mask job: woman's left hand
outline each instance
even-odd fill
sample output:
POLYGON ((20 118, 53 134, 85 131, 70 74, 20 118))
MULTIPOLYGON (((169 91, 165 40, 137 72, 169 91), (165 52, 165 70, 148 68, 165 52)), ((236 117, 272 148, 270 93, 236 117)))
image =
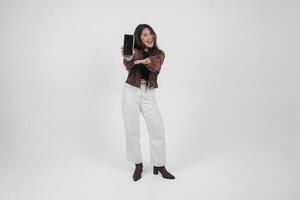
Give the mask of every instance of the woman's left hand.
POLYGON ((145 64, 146 65, 151 63, 150 59, 148 58, 141 60, 137 60, 133 63, 136 64, 145 64))

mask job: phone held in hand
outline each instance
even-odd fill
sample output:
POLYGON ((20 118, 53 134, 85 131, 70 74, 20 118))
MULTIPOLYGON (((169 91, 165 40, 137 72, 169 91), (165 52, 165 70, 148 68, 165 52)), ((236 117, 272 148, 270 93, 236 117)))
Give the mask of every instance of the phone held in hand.
POLYGON ((127 56, 131 56, 133 53, 134 40, 134 36, 130 34, 124 34, 123 52, 124 55, 127 56))

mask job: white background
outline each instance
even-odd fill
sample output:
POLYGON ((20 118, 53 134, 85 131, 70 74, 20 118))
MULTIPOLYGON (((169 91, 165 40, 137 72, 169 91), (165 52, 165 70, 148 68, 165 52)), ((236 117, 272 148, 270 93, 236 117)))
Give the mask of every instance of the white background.
POLYGON ((300 160, 299 155, 300 135, 299 55, 300 49, 300 2, 295 0, 281 1, 255 0, 157 1, 113 1, 77 1, 1 0, 0 5, 0 178, 0 200, 83 199, 191 199, 266 200, 299 199, 300 160), (167 53, 158 81, 157 99, 165 124, 167 140, 167 169, 177 177, 173 182, 152 174, 149 159, 148 137, 143 118, 141 124, 144 165, 143 178, 135 183, 132 179, 133 166, 125 160, 125 141, 120 102, 123 86, 128 73, 122 63, 120 50, 124 33, 132 33, 139 23, 146 23, 152 26, 158 35, 158 46, 167 53))

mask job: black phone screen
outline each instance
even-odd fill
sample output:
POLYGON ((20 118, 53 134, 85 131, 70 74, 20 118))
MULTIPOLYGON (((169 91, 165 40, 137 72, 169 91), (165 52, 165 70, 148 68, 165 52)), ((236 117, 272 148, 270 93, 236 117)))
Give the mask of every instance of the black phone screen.
POLYGON ((133 51, 134 40, 134 36, 129 34, 124 34, 124 38, 123 51, 124 55, 132 55, 133 51))

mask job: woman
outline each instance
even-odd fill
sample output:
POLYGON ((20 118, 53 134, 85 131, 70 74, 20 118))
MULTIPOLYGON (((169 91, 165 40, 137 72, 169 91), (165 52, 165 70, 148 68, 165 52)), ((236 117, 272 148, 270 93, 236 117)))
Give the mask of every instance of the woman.
POLYGON ((153 173, 157 175, 159 171, 163 178, 172 179, 176 178, 165 169, 166 160, 165 135, 163 121, 156 101, 155 92, 155 88, 158 88, 157 77, 159 73, 165 57, 164 52, 157 47, 156 34, 152 28, 146 24, 141 24, 136 27, 134 34, 135 39, 133 55, 131 56, 124 56, 122 47, 123 62, 128 72, 127 80, 124 86, 122 97, 122 110, 125 128, 126 152, 127 160, 135 163, 135 169, 133 175, 133 180, 136 181, 140 179, 143 171, 143 167, 140 143, 140 125, 139 123, 140 111, 145 119, 149 135, 150 147, 150 160, 153 167, 153 173))

